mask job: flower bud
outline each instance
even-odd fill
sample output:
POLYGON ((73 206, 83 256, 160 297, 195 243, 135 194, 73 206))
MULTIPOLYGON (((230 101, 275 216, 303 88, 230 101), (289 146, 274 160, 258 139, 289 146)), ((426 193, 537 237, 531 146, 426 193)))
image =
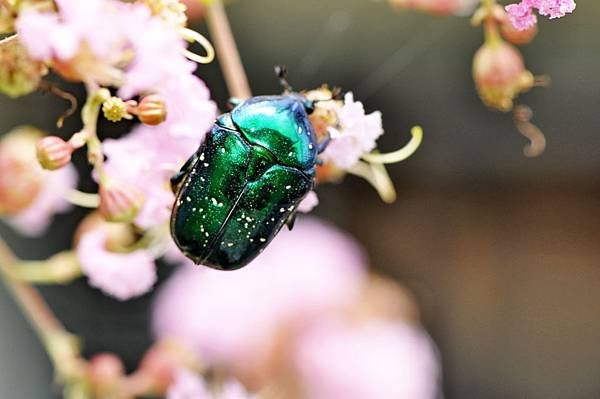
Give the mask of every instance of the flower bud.
POLYGON ((527 44, 533 40, 538 32, 537 24, 523 30, 519 30, 507 19, 505 19, 501 25, 501 33, 504 38, 510 42, 516 45, 523 45, 527 44))
POLYGON ((38 141, 36 147, 37 158, 40 164, 44 169, 51 170, 56 170, 61 168, 68 164, 71 160, 71 155, 74 149, 70 144, 61 138, 56 136, 46 136, 38 141))
POLYGON ((186 7, 186 14, 189 20, 199 20, 205 15, 206 11, 206 6, 203 2, 196 0, 183 0, 183 2, 186 7))
POLYGON ((487 106, 503 111, 508 111, 512 109, 514 99, 522 92, 528 91, 534 84, 534 77, 525 67, 522 56, 516 48, 504 42, 486 43, 476 52, 473 63, 473 76, 479 94, 482 100, 487 106))
POLYGON ((107 183, 101 183, 99 189, 100 201, 99 210, 101 214, 107 221, 114 222, 129 222, 133 220, 137 214, 143 203, 143 194, 137 189, 109 179, 107 183))
POLYGON ((119 357, 111 353, 100 353, 91 358, 88 365, 88 377, 96 396, 102 398, 114 398, 120 389, 125 375, 125 368, 123 363, 119 357))
POLYGON ((165 121, 167 114, 167 110, 165 101, 162 96, 155 94, 154 94, 143 97, 136 109, 136 114, 141 122, 147 125, 157 125, 165 121))
POLYGON ((33 203, 43 186, 43 172, 35 158, 35 143, 43 133, 31 127, 19 127, 0 139, 0 215, 16 215, 33 203))
POLYGON ((112 122, 117 122, 123 119, 131 119, 132 117, 128 112, 127 103, 118 97, 111 97, 104 102, 102 106, 103 116, 108 120, 112 122))
POLYGON ((43 63, 31 59, 25 49, 19 42, 17 36, 0 41, 0 91, 10 97, 16 97, 28 94, 34 91, 38 86, 42 77, 47 73, 47 69, 43 63))

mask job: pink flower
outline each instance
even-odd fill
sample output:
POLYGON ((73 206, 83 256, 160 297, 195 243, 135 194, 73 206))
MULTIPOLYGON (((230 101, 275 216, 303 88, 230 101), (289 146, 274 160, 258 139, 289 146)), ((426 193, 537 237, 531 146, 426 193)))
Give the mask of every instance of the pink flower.
POLYGON ((346 169, 351 167, 358 162, 361 156, 365 153, 369 152, 375 148, 377 138, 383 134, 381 114, 378 110, 366 115, 362 102, 354 102, 353 94, 350 92, 345 96, 343 105, 336 110, 337 117, 339 121, 339 128, 330 128, 331 141, 323 154, 324 159, 331 162, 341 169, 346 169))
POLYGON ((156 269, 153 257, 150 253, 144 250, 138 250, 128 253, 121 253, 111 252, 107 247, 108 232, 101 228, 86 232, 82 235, 76 249, 83 273, 88 277, 90 286, 98 288, 107 294, 123 301, 143 294, 149 291, 156 281, 156 269))
POLYGON ((522 0, 520 3, 507 5, 506 10, 513 25, 520 30, 524 30, 533 27, 537 22, 537 18, 535 14, 533 14, 533 10, 537 8, 539 15, 547 16, 551 19, 563 17, 568 13, 572 13, 576 9, 576 4, 574 0, 522 0))
POLYGON ((258 397, 254 395, 249 395, 243 385, 236 380, 230 379, 225 382, 222 389, 220 393, 215 399, 258 399, 258 397))
MULTIPOLYGON (((120 87, 119 94, 126 98, 146 92, 156 91, 167 86, 189 85, 195 65, 184 56, 186 43, 180 36, 179 26, 170 24, 159 16, 152 15, 151 10, 143 4, 128 4, 113 0, 57 0, 58 13, 42 13, 30 10, 21 14, 17 22, 17 29, 21 41, 34 59, 55 61, 53 67, 68 78, 120 87), (184 76, 186 81, 180 82, 184 76)), ((185 93, 191 93, 191 86, 185 93)))
POLYGON ((199 357, 210 365, 225 367, 237 375, 261 373, 266 368, 277 338, 283 329, 292 329, 319 315, 346 306, 356 298, 365 279, 365 256, 356 242, 345 234, 315 219, 300 219, 292 232, 282 231, 268 248, 250 265, 234 272, 225 272, 194 266, 187 266, 180 269, 159 294, 154 310, 153 324, 155 333, 158 337, 170 336, 181 339, 197 351, 199 357))
POLYGON ((131 9, 123 23, 123 36, 127 39, 135 57, 127 66, 125 74, 125 83, 118 93, 123 97, 128 98, 138 93, 155 90, 159 87, 170 84, 170 80, 177 80, 179 76, 191 76, 196 64, 187 60, 183 54, 186 44, 175 27, 168 24, 158 16, 152 16, 148 8, 140 5, 131 9))
MULTIPOLYGON (((40 191, 33 202, 26 208, 15 215, 7 219, 8 223, 21 233, 26 235, 33 236, 39 235, 45 232, 49 225, 54 214, 59 213, 64 213, 72 209, 72 205, 65 199, 67 193, 76 187, 77 183, 77 173, 73 165, 70 164, 57 171, 40 171, 43 176, 43 184, 40 191)), ((32 167, 41 168, 37 163, 32 163, 32 167)))
POLYGON ((210 399, 211 397, 205 382, 199 375, 188 370, 181 368, 176 371, 174 383, 169 386, 166 398, 169 399, 210 399))
POLYGON ((66 27, 61 24, 57 14, 41 13, 34 11, 25 10, 20 15, 16 25, 20 40, 25 46, 31 57, 38 60, 47 60, 55 56, 61 59, 65 59, 72 58, 75 54, 79 45, 77 38, 66 27))
POLYGON ((72 164, 65 165, 62 169, 52 172, 42 169, 37 159, 36 152, 36 144, 43 136, 43 132, 28 126, 22 126, 15 129, 1 138, 0 143, 0 213, 10 225, 23 234, 28 235, 40 235, 47 229, 55 213, 62 213, 71 209, 71 205, 65 198, 70 190, 74 189, 77 184, 77 173, 72 164))
MULTIPOLYGON (((79 0, 56 0, 59 13, 42 13, 35 11, 26 11, 21 14, 17 22, 17 29, 20 39, 29 51, 33 58, 44 60, 55 58, 65 61, 75 57, 83 43, 87 44, 94 55, 99 58, 107 58, 111 52, 117 50, 122 51, 125 44, 122 34, 122 27, 125 26, 122 14, 126 7, 119 2, 111 0, 87 0, 83 3, 79 0), (111 34, 107 34, 106 28, 111 29, 111 34)), ((138 7, 128 7, 133 9, 138 7)))
POLYGON ((317 195, 314 191, 310 191, 308 194, 301 202, 298 206, 297 210, 302 213, 308 213, 315 207, 319 204, 319 200, 317 195))
POLYGON ((213 393, 209 390, 205 381, 197 374, 183 368, 176 371, 174 383, 169 386, 167 393, 167 399, 252 399, 256 397, 249 395, 242 385, 235 380, 226 380, 223 385, 221 390, 213 393))
POLYGON ((419 328, 397 322, 377 321, 355 322, 336 320, 331 320, 318 323, 306 330, 297 342, 295 353, 295 363, 300 376, 300 382, 307 396, 314 399, 342 398, 347 399, 434 399, 439 397, 440 370, 438 354, 433 343, 424 331, 419 328))

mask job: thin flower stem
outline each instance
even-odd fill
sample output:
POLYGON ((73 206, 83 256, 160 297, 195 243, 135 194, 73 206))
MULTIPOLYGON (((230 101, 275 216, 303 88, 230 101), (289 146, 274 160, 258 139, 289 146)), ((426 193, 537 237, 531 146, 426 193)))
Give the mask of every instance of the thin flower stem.
POLYGON ((71 203, 78 206, 85 208, 98 208, 100 201, 99 195, 94 193, 87 193, 74 189, 67 191, 64 195, 65 199, 71 203))
POLYGON ((88 95, 87 100, 81 111, 81 115, 83 123, 83 130, 88 148, 88 162, 93 165, 94 169, 98 172, 100 180, 104 180, 104 171, 103 169, 104 157, 102 149, 102 144, 97 135, 97 126, 100 110, 102 105, 110 96, 110 92, 104 88, 98 88, 93 85, 87 85, 88 95))
POLYGON ((244 99, 251 97, 251 92, 247 77, 245 72, 225 10, 221 0, 213 0, 208 7, 207 19, 209 31, 215 45, 216 51, 230 95, 235 98, 244 99))
POLYGON ((14 300, 20 308, 39 338, 46 350, 60 379, 65 380, 70 380, 78 376, 79 352, 73 336, 67 332, 37 290, 28 283, 18 281, 11 277, 15 268, 19 265, 20 261, 13 253, 5 242, 0 237, 0 276, 14 300))
POLYGON ((347 170, 349 173, 367 180, 378 193, 384 202, 389 203, 393 203, 396 199, 397 196, 392 182, 383 164, 372 164, 360 161, 347 170))
POLYGON ((491 10, 491 8, 496 4, 496 0, 482 0, 481 3, 482 6, 487 8, 490 12, 491 10))

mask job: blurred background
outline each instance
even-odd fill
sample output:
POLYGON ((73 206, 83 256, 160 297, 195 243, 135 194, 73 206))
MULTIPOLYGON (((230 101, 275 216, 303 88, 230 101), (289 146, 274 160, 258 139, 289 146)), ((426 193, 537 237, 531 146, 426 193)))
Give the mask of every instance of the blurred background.
MULTIPOLYGON (((482 42, 482 30, 471 27, 467 18, 453 17, 439 18, 413 12, 395 11, 386 3, 361 0, 305 0, 297 3, 268 0, 231 1, 227 9, 254 94, 278 93, 280 89, 272 71, 275 64, 287 64, 291 84, 297 88, 311 88, 327 83, 353 91, 368 111, 381 110, 386 133, 378 143, 382 151, 394 150, 408 141, 410 127, 419 123, 425 130, 424 144, 410 160, 388 168, 398 191, 398 202, 386 206, 363 180, 348 176, 342 184, 319 187, 320 204, 315 213, 351 233, 365 246, 373 267, 405 284, 416 296, 424 324, 440 348, 444 373, 444 389, 446 398, 600 398, 600 347, 596 344, 600 333, 600 187, 596 177, 600 162, 600 114, 597 110, 600 82, 600 55, 597 48, 599 2, 579 0, 577 12, 557 23, 541 21, 539 37, 522 50, 529 70, 552 76, 552 86, 536 89, 520 98, 535 111, 534 121, 545 133, 549 144, 543 157, 528 160, 521 153, 526 140, 516 132, 511 115, 486 110, 477 96, 471 76, 471 58, 482 42)), ((109 350, 123 354, 129 367, 134 366, 150 342, 148 327, 151 294, 122 304, 89 288, 83 280, 66 287, 46 287, 41 290, 69 330, 83 337, 86 354, 109 350)), ((48 360, 29 327, 2 286, 0 291, 0 399, 46 398, 52 377, 48 360)), ((54 122, 66 104, 50 95, 35 94, 16 100, 0 97, 0 133, 26 122, 56 133, 54 122)), ((49 233, 38 239, 22 239, 3 224, 0 231, 22 258, 40 259, 70 245, 71 234, 84 212, 57 217, 49 233)), ((198 69, 222 108, 228 96, 217 63, 198 69)), ((60 131, 64 136, 78 128, 75 117, 60 131)), ((81 189, 93 187, 90 181, 81 181, 81 189)), ((167 268, 159 269, 165 278, 171 271, 167 268)), ((202 22, 194 27, 205 33, 202 22)), ((119 132, 102 129, 109 136, 119 132)), ((76 86, 62 85, 76 92, 76 86)))

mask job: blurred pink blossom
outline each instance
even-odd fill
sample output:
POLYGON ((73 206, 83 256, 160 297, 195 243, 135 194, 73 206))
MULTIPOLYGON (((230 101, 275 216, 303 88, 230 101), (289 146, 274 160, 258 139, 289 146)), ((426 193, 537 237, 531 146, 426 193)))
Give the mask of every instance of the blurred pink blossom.
POLYGON ((547 16, 551 19, 564 17, 567 13, 571 13, 576 9, 576 4, 574 0, 522 0, 520 3, 512 4, 506 6, 506 10, 513 25, 520 30, 524 30, 533 27, 537 22, 537 16, 533 13, 534 9, 537 9, 540 15, 547 16))
POLYGON ((87 232, 82 235, 77 246, 76 251, 84 274, 88 277, 90 285, 99 289, 105 293, 122 301, 139 296, 149 291, 156 281, 156 268, 153 256, 145 250, 137 250, 127 253, 121 253, 111 252, 107 247, 108 234, 102 227, 87 232))
POLYGON ((343 105, 336 110, 339 121, 339 128, 330 128, 331 141, 323 154, 324 160, 330 161, 338 167, 344 169, 350 168, 356 163, 364 153, 369 152, 375 148, 377 138, 383 134, 381 114, 378 110, 366 115, 363 104, 359 101, 355 101, 352 93, 348 92, 345 96, 343 105))
POLYGON ((61 169, 56 171, 43 171, 34 159, 32 159, 32 167, 39 168, 40 172, 43 176, 41 189, 31 204, 17 214, 6 218, 7 222, 22 234, 32 236, 43 234, 48 227, 55 213, 63 213, 72 209, 72 205, 65 199, 67 192, 73 189, 77 186, 77 172, 71 163, 61 169))
POLYGON ((177 370, 174 383, 168 389, 166 399, 252 399, 254 396, 249 395, 242 385, 235 380, 229 380, 225 381, 221 390, 216 393, 212 393, 208 388, 206 383, 201 376, 186 369, 181 369, 177 370))
POLYGON ((304 332, 298 340, 295 352, 295 363, 300 376, 300 383, 307 397, 315 399, 343 398, 348 399, 434 399, 439 397, 440 377, 439 357, 433 342, 421 328, 397 322, 374 320, 358 322, 335 320, 328 320, 316 324, 304 332))
POLYGON ((169 387, 167 392, 166 399, 210 399, 210 395, 205 381, 197 374, 187 369, 181 368, 176 371, 174 382, 169 387))
POLYGON ((317 195, 315 191, 310 191, 306 197, 301 201, 297 209, 299 212, 304 213, 308 213, 313 209, 319 204, 319 200, 317 195))
POLYGON ((227 368, 235 374, 251 374, 264 367, 282 329, 293 329, 322 314, 348 305, 358 296, 366 277, 366 258, 359 245, 349 236, 325 223, 309 218, 299 220, 293 232, 282 231, 264 253, 248 266, 233 272, 224 272, 190 265, 180 269, 160 292, 154 310, 153 324, 155 333, 158 337, 172 337, 181 339, 196 351, 201 359, 208 364, 227 368))

